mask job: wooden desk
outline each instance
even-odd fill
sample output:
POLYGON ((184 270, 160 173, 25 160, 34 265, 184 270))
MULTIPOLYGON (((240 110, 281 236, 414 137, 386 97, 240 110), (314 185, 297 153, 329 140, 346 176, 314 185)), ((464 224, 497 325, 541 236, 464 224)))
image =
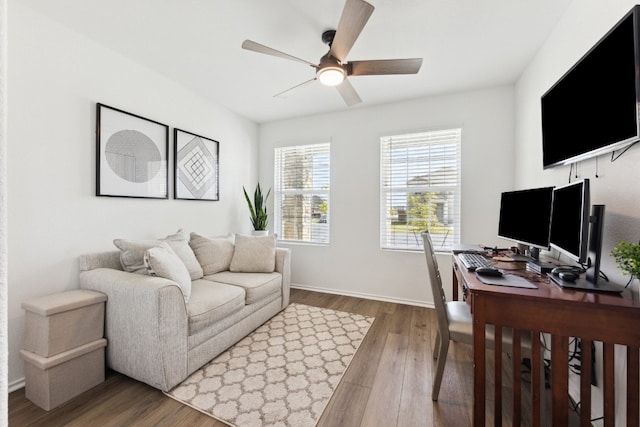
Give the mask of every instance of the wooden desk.
MULTIPOLYGON (((627 347, 626 388, 627 426, 638 426, 640 422, 639 385, 640 374, 639 361, 640 335, 640 302, 632 299, 631 291, 627 291, 621 296, 613 294, 595 293, 561 289, 547 278, 525 270, 512 271, 524 276, 537 285, 539 289, 527 289, 485 285, 476 278, 475 273, 467 271, 453 255, 453 285, 456 292, 458 286, 468 289, 468 299, 473 314, 474 350, 474 395, 473 426, 485 426, 485 328, 487 324, 495 325, 496 355, 501 353, 501 327, 514 328, 514 372, 518 372, 520 363, 519 337, 522 331, 531 331, 533 337, 547 332, 551 337, 551 366, 552 420, 554 426, 565 426, 568 422, 568 350, 570 336, 582 339, 582 348, 590 348, 593 341, 603 342, 603 388, 604 426, 613 426, 615 422, 614 344, 619 344, 627 347)), ((531 366, 532 425, 541 426, 541 405, 540 380, 542 369, 539 340, 533 340, 531 366)), ((580 381, 580 413, 582 426, 590 426, 591 408, 591 369, 582 369, 580 381)), ((496 357, 495 367, 494 412, 496 425, 501 425, 502 410, 501 357, 496 357)), ((521 400, 519 375, 514 375, 513 394, 514 426, 520 422, 521 400)), ((591 366, 591 351, 583 351, 581 366, 591 366)), ((497 263, 497 268, 506 267, 505 263, 497 263)))

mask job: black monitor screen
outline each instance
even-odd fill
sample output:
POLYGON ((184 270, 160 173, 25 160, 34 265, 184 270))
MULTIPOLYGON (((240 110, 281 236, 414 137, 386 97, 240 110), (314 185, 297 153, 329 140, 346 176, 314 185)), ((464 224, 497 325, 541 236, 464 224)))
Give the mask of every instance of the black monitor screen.
POLYGON ((550 245, 577 262, 586 262, 590 204, 589 197, 589 180, 585 179, 554 189, 551 222, 550 245))
POLYGON ((545 249, 549 249, 549 233, 553 187, 520 190, 502 193, 501 199, 498 236, 519 243, 545 249))

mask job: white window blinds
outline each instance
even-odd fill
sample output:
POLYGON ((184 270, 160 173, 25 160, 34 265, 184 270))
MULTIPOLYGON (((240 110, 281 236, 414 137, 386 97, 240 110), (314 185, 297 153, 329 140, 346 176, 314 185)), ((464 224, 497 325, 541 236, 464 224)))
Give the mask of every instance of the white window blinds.
POLYGON ((330 143, 275 148, 275 231, 279 239, 287 241, 308 242, 322 244, 328 244, 330 219, 329 211, 330 193, 330 143))
POLYGON ((420 234, 429 229, 436 250, 449 251, 454 243, 460 242, 460 169, 461 129, 446 130, 381 137, 381 213, 380 217, 381 249, 422 250, 422 240, 420 234))

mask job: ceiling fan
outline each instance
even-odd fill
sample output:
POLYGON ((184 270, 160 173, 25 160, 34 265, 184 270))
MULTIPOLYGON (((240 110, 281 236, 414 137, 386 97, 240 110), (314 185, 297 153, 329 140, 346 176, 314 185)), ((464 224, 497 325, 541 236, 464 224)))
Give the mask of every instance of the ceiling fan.
POLYGON ((346 0, 337 30, 327 30, 322 35, 322 41, 330 47, 329 52, 323 56, 317 64, 301 59, 250 40, 245 40, 242 44, 242 48, 252 51, 295 61, 311 66, 316 70, 315 76, 311 79, 275 95, 277 97, 318 80, 323 84, 329 86, 335 86, 345 102, 349 106, 363 102, 347 78, 351 76, 405 74, 417 74, 422 64, 422 58, 375 60, 367 60, 346 62, 346 57, 366 24, 374 9, 372 5, 363 0, 346 0))

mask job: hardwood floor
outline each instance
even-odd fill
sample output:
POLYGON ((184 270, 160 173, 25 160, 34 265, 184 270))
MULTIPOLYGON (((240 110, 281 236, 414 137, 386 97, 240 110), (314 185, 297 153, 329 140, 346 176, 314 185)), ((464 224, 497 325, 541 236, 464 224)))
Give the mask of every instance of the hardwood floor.
MULTIPOLYGON (((434 368, 432 354, 436 331, 435 311, 431 309, 292 289, 290 301, 377 317, 319 422, 318 426, 334 427, 339 426, 471 426, 472 406, 472 354, 470 346, 451 344, 438 403, 433 403, 431 399, 432 372, 434 368)), ((105 382, 48 413, 25 399, 24 388, 9 394, 9 426, 226 426, 219 422, 166 396, 160 391, 112 371, 107 371, 105 382)), ((503 419, 505 425, 511 425, 511 420, 504 414, 503 419)), ((508 384, 509 372, 502 375, 508 384)), ((510 409, 509 402, 504 403, 505 410, 510 409)))

